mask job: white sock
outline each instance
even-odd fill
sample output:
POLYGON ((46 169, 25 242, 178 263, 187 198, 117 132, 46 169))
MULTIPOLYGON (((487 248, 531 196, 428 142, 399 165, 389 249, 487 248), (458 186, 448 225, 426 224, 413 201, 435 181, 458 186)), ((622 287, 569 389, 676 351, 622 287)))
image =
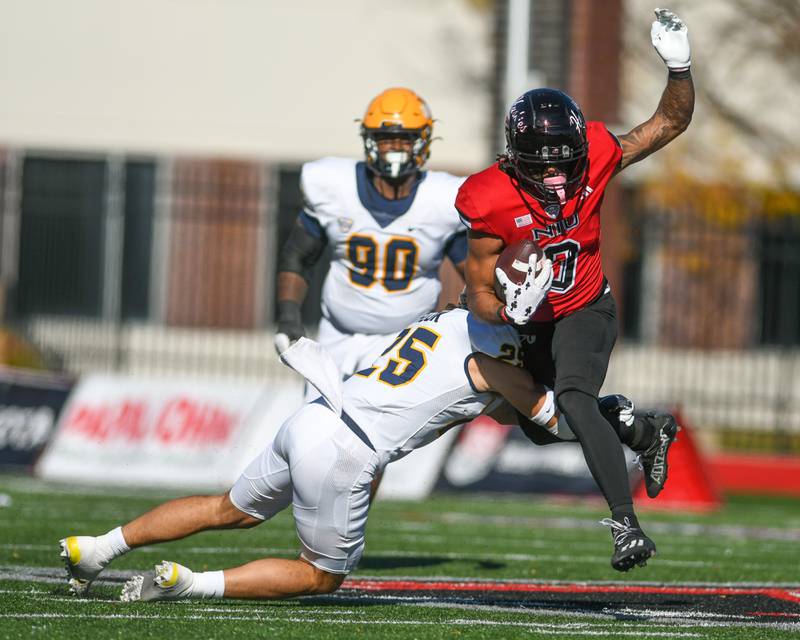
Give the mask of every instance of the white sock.
POLYGON ((194 580, 192 588, 192 596, 204 599, 217 598, 223 598, 225 589, 224 572, 220 570, 216 571, 197 572, 193 574, 194 580))
POLYGON ((107 533, 96 538, 97 544, 96 548, 100 556, 99 560, 105 564, 122 555, 131 550, 126 542, 122 533, 122 527, 117 527, 107 533))

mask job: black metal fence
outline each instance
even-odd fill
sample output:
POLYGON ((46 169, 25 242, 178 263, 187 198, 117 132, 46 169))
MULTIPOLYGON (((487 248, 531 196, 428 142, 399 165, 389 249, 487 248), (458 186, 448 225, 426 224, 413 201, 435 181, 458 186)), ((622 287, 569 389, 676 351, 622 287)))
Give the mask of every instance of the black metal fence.
MULTIPOLYGON (((0 231, 3 320, 43 349, 53 364, 75 372, 92 371, 254 377, 281 375, 271 345, 277 253, 300 207, 297 166, 277 166, 253 161, 101 156, 68 157, 57 154, 10 152, 2 153, 0 231)), ((800 422, 800 211, 765 217, 757 208, 733 219, 710 214, 699 207, 654 211, 634 203, 627 211, 627 228, 619 280, 613 283, 621 306, 621 335, 607 384, 645 403, 680 405, 696 424, 723 432, 757 434, 752 442, 769 440, 784 450, 799 446, 800 422)), ((310 326, 318 319, 322 265, 312 285, 304 311, 310 326)))

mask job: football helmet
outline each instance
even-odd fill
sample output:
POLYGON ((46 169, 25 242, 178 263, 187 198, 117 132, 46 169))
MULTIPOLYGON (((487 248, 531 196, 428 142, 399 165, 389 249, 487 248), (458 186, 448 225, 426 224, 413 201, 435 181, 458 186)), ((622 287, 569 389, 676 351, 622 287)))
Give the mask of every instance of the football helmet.
POLYGON ((394 179, 404 177, 422 169, 430 154, 429 150, 432 139, 433 120, 427 103, 412 90, 405 88, 391 88, 382 92, 370 102, 362 119, 360 132, 363 139, 367 166, 375 173, 385 178, 394 179), (378 143, 382 138, 389 139, 403 138, 410 142, 410 151, 392 150, 380 153, 378 143))
POLYGON ((588 148, 585 120, 579 107, 567 94, 555 89, 542 88, 527 91, 513 103, 506 118, 505 127, 507 148, 506 157, 522 187, 544 205, 563 204, 581 190, 586 175, 588 148))

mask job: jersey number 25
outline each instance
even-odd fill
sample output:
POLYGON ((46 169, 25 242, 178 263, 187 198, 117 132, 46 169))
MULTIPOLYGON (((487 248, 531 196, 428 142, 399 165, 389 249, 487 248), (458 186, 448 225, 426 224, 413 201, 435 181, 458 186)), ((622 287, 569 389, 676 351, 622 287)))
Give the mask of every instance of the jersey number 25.
MULTIPOLYGON (((433 351, 441 336, 430 329, 423 327, 418 327, 409 335, 409 328, 403 330, 394 341, 381 355, 381 358, 396 349, 395 357, 390 357, 378 376, 378 380, 390 386, 399 386, 407 384, 414 380, 426 365, 427 361, 426 351, 433 351)), ((366 377, 370 376, 382 366, 377 365, 372 367, 359 371, 355 375, 366 377)))

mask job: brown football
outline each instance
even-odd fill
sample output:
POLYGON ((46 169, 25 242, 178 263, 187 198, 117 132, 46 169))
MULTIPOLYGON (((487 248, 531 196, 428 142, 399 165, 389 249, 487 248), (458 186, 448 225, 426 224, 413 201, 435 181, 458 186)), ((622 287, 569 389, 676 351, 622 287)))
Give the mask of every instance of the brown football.
MULTIPOLYGON (((507 276, 512 283, 519 284, 523 283, 527 274, 529 256, 535 254, 538 260, 545 254, 539 245, 531 239, 522 239, 506 246, 498 257, 496 263, 496 268, 500 268, 507 276)), ((495 292, 499 300, 505 301, 505 296, 501 285, 495 276, 494 283, 495 292)))

